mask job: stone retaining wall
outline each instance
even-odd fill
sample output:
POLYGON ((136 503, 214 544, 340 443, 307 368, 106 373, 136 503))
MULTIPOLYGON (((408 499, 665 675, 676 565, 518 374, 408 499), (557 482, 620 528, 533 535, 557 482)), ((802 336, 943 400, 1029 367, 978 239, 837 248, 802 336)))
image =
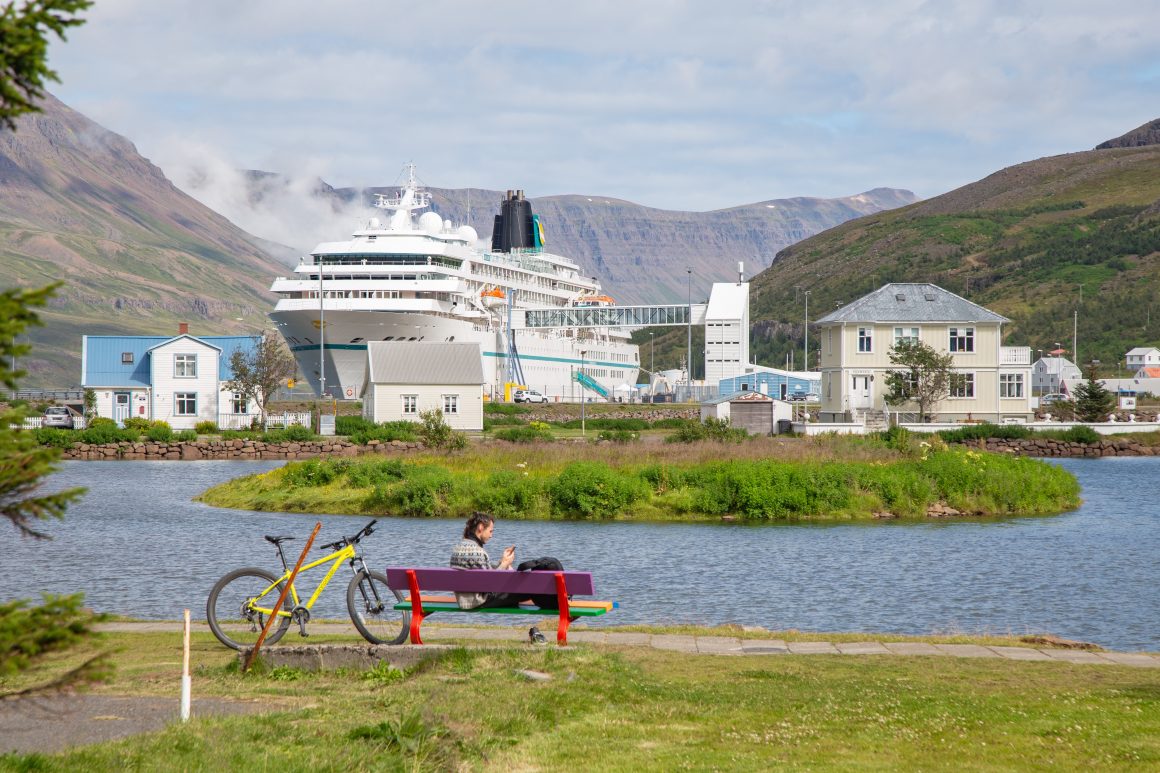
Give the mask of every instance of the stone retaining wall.
POLYGON ((1012 439, 992 439, 972 442, 968 444, 996 453, 1012 453, 1021 455, 1041 457, 1093 457, 1116 456, 1149 456, 1160 455, 1160 447, 1149 446, 1126 440, 1104 440, 1090 444, 1040 438, 1012 439))
POLYGON ((355 456, 366 453, 410 452, 424 448, 423 443, 395 441, 388 442, 372 441, 364 446, 355 445, 348 440, 336 438, 317 441, 267 443, 255 440, 210 440, 164 443, 147 441, 94 444, 78 443, 63 451, 62 458, 70 460, 211 460, 296 459, 326 456, 355 456))

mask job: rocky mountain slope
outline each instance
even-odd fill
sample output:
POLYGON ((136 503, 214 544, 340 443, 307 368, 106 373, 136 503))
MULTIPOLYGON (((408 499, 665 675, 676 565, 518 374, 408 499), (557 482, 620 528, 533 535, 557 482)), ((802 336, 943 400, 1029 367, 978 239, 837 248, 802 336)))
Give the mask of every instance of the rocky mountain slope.
POLYGON ((218 334, 259 330, 274 299, 266 292, 272 277, 286 271, 246 233, 173 186, 160 170, 138 154, 129 140, 108 131, 51 97, 42 102, 43 113, 21 117, 16 132, 0 131, 0 258, 4 265, 4 286, 38 286, 57 281, 64 282, 51 306, 41 314, 44 326, 30 331, 33 353, 18 364, 29 373, 23 383, 31 387, 69 387, 79 384, 81 334, 176 333, 179 322, 189 322, 193 333, 218 334))
POLYGON ((760 362, 781 362, 792 347, 801 355, 804 290, 809 290, 812 320, 888 282, 933 282, 1013 319, 1004 331, 1006 343, 1047 350, 1059 342, 1073 351, 1072 322, 1078 318, 1078 353, 1084 363, 1096 357, 1108 371, 1132 346, 1160 344, 1160 308, 1156 308, 1156 290, 1160 276, 1160 145, 1146 141, 1151 123, 1095 150, 1041 159, 1010 167, 947 194, 898 209, 850 221, 782 250, 769 270, 754 279, 754 348, 760 362))
MULTIPOLYGON (((687 268, 692 266, 692 291, 695 298, 705 298, 713 281, 733 281, 739 261, 744 261, 747 277, 769 266, 777 251, 799 240, 856 217, 913 203, 917 197, 905 190, 878 188, 861 194, 833 199, 802 197, 766 201, 708 212, 667 211, 598 195, 562 195, 529 198, 545 227, 549 250, 575 259, 585 273, 598 278, 606 292, 622 303, 683 301, 689 293, 687 268)), ((244 196, 225 191, 232 181, 210 179, 198 171, 178 183, 205 200, 251 232, 290 244, 304 254, 318 242, 342 239, 359 223, 373 215, 374 194, 395 195, 398 187, 334 188, 319 179, 295 180, 276 174, 251 170, 232 183, 246 186, 244 196)), ((484 241, 489 243, 494 217, 504 196, 504 191, 426 187, 432 195, 432 209, 455 223, 471 223, 484 241)))

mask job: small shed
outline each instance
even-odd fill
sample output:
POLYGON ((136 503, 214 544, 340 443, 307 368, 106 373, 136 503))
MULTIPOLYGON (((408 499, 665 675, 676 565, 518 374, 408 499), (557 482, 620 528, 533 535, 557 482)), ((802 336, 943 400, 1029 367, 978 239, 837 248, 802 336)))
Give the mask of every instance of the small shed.
POLYGON ((711 418, 729 421, 732 426, 742 428, 751 434, 758 435, 776 434, 779 420, 789 420, 793 417, 791 404, 754 391, 742 391, 715 398, 701 404, 701 421, 711 418))
POLYGON ((433 410, 441 410, 445 422, 454 429, 482 431, 483 425, 483 390, 485 381, 479 344, 447 342, 367 342, 367 374, 362 395, 364 419, 378 423, 403 420, 421 422, 420 413, 433 410))

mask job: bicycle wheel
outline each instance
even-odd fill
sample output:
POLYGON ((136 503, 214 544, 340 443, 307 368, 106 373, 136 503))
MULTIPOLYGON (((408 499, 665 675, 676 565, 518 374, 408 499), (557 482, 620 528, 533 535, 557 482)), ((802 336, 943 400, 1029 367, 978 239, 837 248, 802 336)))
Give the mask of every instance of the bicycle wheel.
MULTIPOLYGON (((236 650, 250 649, 256 643, 267 620, 268 615, 254 608, 254 602, 261 598, 260 607, 269 610, 275 605, 284 585, 274 574, 260 568, 242 568, 229 573, 221 578, 214 586, 209 595, 206 611, 207 621, 215 637, 226 646, 236 650)), ((287 615, 274 622, 264 643, 274 644, 286 633, 291 621, 287 615)), ((292 599, 288 596, 282 608, 288 611, 292 608, 292 599)))
POLYGON ((351 581, 347 589, 347 606, 352 621, 362 636, 373 644, 395 645, 404 643, 408 639, 411 616, 410 612, 393 610, 396 601, 405 599, 403 594, 388 587, 386 576, 376 571, 360 571, 351 581))

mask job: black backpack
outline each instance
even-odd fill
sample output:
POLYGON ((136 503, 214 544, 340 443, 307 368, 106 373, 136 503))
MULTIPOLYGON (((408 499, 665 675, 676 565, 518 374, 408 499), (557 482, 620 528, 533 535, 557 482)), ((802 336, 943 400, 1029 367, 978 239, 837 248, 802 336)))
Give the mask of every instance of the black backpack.
MULTIPOLYGON (((523 562, 517 566, 517 571, 551 571, 556 572, 565 570, 562 563, 554 557, 542 557, 531 559, 523 562)), ((535 605, 542 609, 559 609, 558 594, 531 594, 530 598, 535 605)))

